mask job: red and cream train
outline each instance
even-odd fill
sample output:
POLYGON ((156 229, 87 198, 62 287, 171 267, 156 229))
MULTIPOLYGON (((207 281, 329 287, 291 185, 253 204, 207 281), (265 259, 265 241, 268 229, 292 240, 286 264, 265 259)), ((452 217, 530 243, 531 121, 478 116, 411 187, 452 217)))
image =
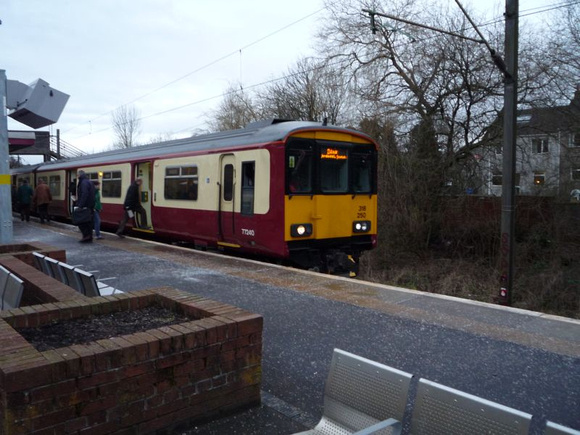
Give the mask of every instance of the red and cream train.
POLYGON ((41 177, 48 183, 54 198, 49 210, 49 215, 69 219, 77 171, 82 169, 94 180, 100 180, 103 208, 101 216, 104 227, 115 227, 122 216, 124 196, 130 183, 137 177, 142 177, 141 198, 152 229, 142 230, 133 225, 132 231, 146 231, 167 239, 192 243, 199 247, 213 247, 261 256, 307 268, 333 273, 356 271, 360 254, 376 246, 377 202, 377 145, 370 137, 357 131, 309 122, 268 120, 251 124, 240 130, 211 134, 29 166, 12 170, 13 184, 17 186, 26 177, 33 187, 41 177))

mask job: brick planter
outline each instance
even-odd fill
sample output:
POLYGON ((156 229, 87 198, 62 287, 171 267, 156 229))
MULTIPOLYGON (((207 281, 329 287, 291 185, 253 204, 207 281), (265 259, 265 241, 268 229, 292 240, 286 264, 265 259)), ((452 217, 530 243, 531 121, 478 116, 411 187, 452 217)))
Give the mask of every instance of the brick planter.
POLYGON ((66 251, 38 241, 32 241, 32 242, 17 244, 0 244, 0 257, 8 255, 16 257, 30 265, 33 266, 34 262, 32 252, 36 251, 60 261, 66 261, 66 251))
POLYGON ((84 434, 135 433, 150 433, 161 429, 168 430, 193 421, 219 416, 260 403, 262 316, 170 288, 158 288, 127 294, 32 306, 0 313, 0 408, 3 434, 33 433, 44 434, 80 433, 84 434), (44 325, 51 322, 124 310, 137 310, 155 303, 190 317, 191 321, 113 338, 46 351, 40 353, 17 332, 18 328, 44 325))

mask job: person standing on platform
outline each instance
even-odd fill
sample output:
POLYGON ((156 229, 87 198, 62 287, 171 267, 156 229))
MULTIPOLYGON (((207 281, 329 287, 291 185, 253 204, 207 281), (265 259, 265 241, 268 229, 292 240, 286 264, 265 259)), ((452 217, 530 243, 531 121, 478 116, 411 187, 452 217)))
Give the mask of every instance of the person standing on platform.
POLYGON ((100 213, 102 209, 101 197, 100 190, 100 184, 99 180, 94 182, 95 194, 95 199, 94 212, 93 216, 94 224, 95 238, 99 240, 103 238, 101 235, 100 230, 101 221, 100 217, 100 213))
POLYGON ((26 220, 28 223, 30 220, 30 211, 32 199, 34 192, 32 188, 28 183, 28 179, 24 179, 21 185, 17 190, 16 199, 18 205, 21 217, 21 221, 26 220))
POLYGON ((42 178, 38 180, 38 184, 36 188, 34 193, 32 202, 34 207, 36 207, 39 215, 41 224, 48 223, 50 222, 50 218, 48 212, 48 208, 51 201, 52 203, 52 197, 49 186, 46 183, 42 178))
MULTIPOLYGON (((77 199, 76 208, 86 208, 90 210, 91 214, 94 218, 95 196, 95 188, 93 182, 90 181, 83 170, 79 170, 78 175, 77 199)), ((83 236, 80 242, 83 243, 90 243, 93 239, 92 235, 93 231, 93 219, 85 223, 77 224, 83 236)))
POLYGON ((127 191, 124 203, 124 213, 117 230, 116 235, 121 238, 124 238, 123 232, 124 232, 126 224, 129 219, 134 217, 135 213, 139 213, 140 220, 140 224, 139 228, 148 228, 146 211, 141 204, 140 193, 140 187, 142 183, 142 179, 139 177, 131 184, 127 191))

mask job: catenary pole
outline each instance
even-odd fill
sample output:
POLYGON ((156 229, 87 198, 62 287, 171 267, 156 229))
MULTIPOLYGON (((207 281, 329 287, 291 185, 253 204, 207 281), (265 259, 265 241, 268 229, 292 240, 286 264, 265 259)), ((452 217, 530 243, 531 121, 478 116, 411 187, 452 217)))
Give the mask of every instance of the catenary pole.
POLYGON ((505 53, 507 73, 505 77, 504 104, 504 134, 502 180, 502 201, 500 255, 500 289, 498 303, 505 305, 512 305, 512 298, 514 277, 515 241, 515 214, 516 210, 515 201, 516 156, 517 118, 517 82, 518 60, 518 17, 519 9, 518 0, 506 0, 505 47, 505 53))
POLYGON ((12 207, 11 188, 11 183, 9 171, 9 150, 6 101, 7 101, 7 79, 5 70, 0 69, 0 103, 2 107, 2 113, 0 117, 0 244, 12 243, 13 239, 12 207))
POLYGON ((502 196, 500 255, 500 289, 497 302, 503 305, 511 305, 513 292, 515 248, 515 199, 517 116, 517 82, 518 60, 518 28, 519 0, 506 0, 505 47, 506 62, 492 49, 459 1, 455 1, 477 32, 481 39, 470 38, 454 33, 367 9, 362 11, 369 14, 373 33, 377 31, 375 16, 380 16, 468 40, 485 44, 495 65, 502 73, 504 77, 504 101, 503 124, 504 128, 503 143, 502 196))

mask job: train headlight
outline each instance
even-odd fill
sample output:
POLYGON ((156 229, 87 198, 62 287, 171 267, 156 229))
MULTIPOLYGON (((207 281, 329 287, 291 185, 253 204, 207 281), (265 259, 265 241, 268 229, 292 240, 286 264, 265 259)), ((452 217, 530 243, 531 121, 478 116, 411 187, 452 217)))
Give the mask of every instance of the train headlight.
POLYGON ((371 229, 371 222, 369 221, 354 221, 353 224, 353 232, 356 233, 362 233, 369 232, 371 229))
POLYGON ((312 235, 312 224, 295 224, 291 226, 291 236, 294 237, 307 237, 311 235, 312 235))

